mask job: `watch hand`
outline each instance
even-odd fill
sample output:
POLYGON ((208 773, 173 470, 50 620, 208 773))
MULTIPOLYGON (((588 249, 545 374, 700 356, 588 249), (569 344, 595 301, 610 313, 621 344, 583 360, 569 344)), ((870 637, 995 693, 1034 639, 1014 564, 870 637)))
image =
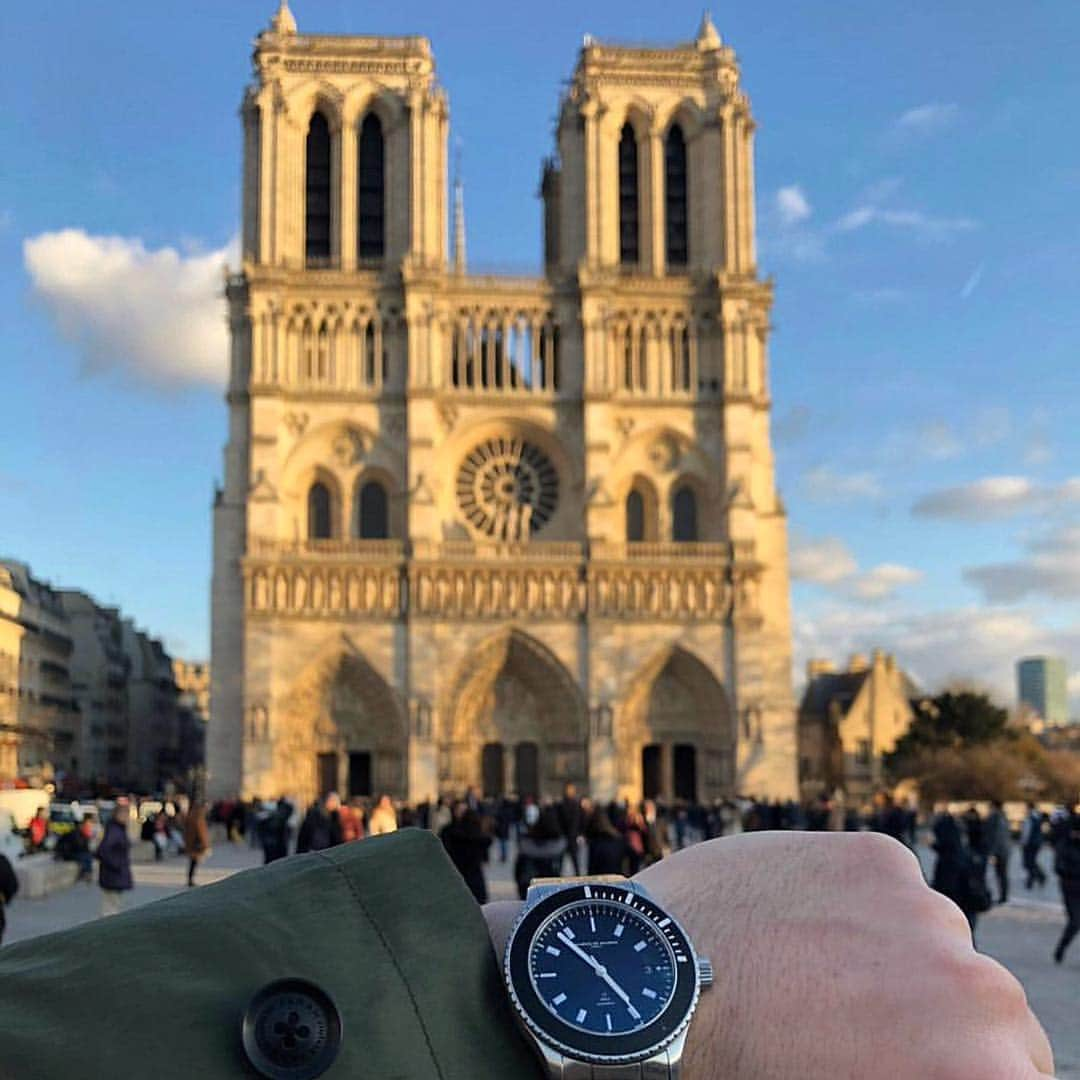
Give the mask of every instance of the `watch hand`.
POLYGON ((560 941, 589 965, 626 1005, 631 1014, 637 1019, 640 1015, 632 1004, 629 996, 610 975, 605 967, 598 962, 595 958, 586 953, 561 931, 556 936, 560 941))
POLYGON ((561 931, 556 934, 558 939, 567 947, 599 973, 601 966, 593 957, 586 953, 561 931))

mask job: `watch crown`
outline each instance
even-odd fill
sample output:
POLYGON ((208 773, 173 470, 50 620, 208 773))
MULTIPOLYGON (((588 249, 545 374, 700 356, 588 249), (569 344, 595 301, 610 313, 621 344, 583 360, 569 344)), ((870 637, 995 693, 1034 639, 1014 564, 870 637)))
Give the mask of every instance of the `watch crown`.
POLYGON ((708 959, 702 958, 698 958, 697 963, 697 967, 700 984, 703 989, 709 987, 713 984, 714 978, 714 973, 712 964, 708 959))

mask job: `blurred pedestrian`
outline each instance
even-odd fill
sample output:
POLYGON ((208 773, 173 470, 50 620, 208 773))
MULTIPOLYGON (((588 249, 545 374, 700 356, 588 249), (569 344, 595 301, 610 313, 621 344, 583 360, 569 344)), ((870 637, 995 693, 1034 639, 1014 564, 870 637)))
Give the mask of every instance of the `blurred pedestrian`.
POLYGON ((10 861, 4 854, 0 852, 0 943, 2 943, 6 922, 5 910, 19 890, 18 880, 10 861))
MULTIPOLYGON (((371 813, 368 823, 368 835, 373 836, 388 834, 395 832, 398 827, 397 815, 392 800, 388 794, 382 794, 376 806, 371 813)), ((470 807, 476 809, 475 805, 470 807)))
POLYGON ((942 812, 934 821, 933 830, 936 859, 931 887, 951 899, 967 917, 973 938, 978 916, 993 905, 985 880, 985 862, 980 854, 972 850, 960 825, 950 813, 942 812))
POLYGON ((1007 903, 1009 890, 1009 861, 1011 854, 1011 837, 1010 828, 1000 800, 993 800, 990 811, 984 824, 984 832, 987 855, 992 862, 998 884, 998 904, 1007 903))
POLYGON ((187 883, 188 887, 195 886, 195 873, 199 864, 210 852, 210 840, 204 804, 200 801, 192 802, 185 823, 183 838, 184 848, 189 860, 187 883))
POLYGON ((1067 829, 1063 831, 1055 855, 1055 870, 1059 879, 1067 920, 1062 936, 1054 952, 1054 961, 1059 964, 1063 962, 1065 953, 1070 944, 1080 931, 1080 811, 1074 811, 1069 820, 1067 829))
POLYGON ((300 827, 296 849, 298 854, 327 849, 342 844, 342 832, 339 814, 340 799, 336 792, 329 792, 321 803, 317 801, 310 807, 300 827))
POLYGON ((264 865, 285 857, 288 853, 289 824, 294 808, 283 795, 278 800, 274 810, 259 820, 259 838, 264 852, 264 865))
POLYGON ((96 853, 99 866, 98 880, 102 895, 102 916, 110 916, 121 912, 123 894, 133 888, 133 881, 130 860, 130 842, 127 829, 128 817, 128 805, 119 801, 105 827, 103 836, 96 853))
POLYGON ((606 810, 600 807, 593 811, 586 826, 586 837, 588 848, 588 875, 624 874, 626 868, 627 848, 626 839, 612 823, 606 810))
POLYGON ((1028 812, 1021 829, 1020 841, 1024 868, 1026 875, 1025 887, 1029 890, 1036 884, 1041 887, 1046 884, 1047 876, 1038 862, 1038 855, 1043 843, 1044 816, 1033 801, 1028 801, 1028 812))
POLYGON ((488 895, 483 866, 486 861, 492 840, 491 836, 485 833, 479 812, 463 801, 454 804, 451 822, 443 828, 440 838, 449 857, 462 876, 466 884, 479 904, 487 903, 488 895))
POLYGON ((574 875, 579 875, 578 844, 583 831, 581 804, 574 784, 566 783, 563 796, 557 807, 558 820, 566 843, 566 853, 569 855, 574 875))
POLYGON ((973 854, 985 858, 987 854, 985 830, 983 821, 976 806, 972 803, 962 817, 969 848, 973 854))
MULTIPOLYGON (((531 880, 535 877, 559 877, 566 846, 566 842, 554 807, 549 806, 538 808, 531 804, 536 813, 534 824, 519 839, 519 850, 514 869, 514 874, 520 899, 524 900, 531 880)), ((526 821, 533 816, 531 812, 526 815, 526 821)))
POLYGON ((28 830, 28 851, 32 853, 44 850, 49 828, 49 821, 47 808, 39 807, 29 823, 28 830))
POLYGON ((347 843, 358 839, 362 839, 365 834, 362 806, 358 798, 353 798, 339 808, 339 815, 342 832, 342 842, 347 843))

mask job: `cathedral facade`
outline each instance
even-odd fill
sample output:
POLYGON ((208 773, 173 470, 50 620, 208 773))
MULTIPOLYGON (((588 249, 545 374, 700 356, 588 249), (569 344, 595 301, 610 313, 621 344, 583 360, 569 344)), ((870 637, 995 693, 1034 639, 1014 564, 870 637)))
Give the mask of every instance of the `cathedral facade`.
POLYGON ((767 347, 772 288, 756 271, 751 112, 734 54, 706 18, 695 41, 672 47, 624 47, 587 39, 559 108, 555 153, 542 167, 544 274, 534 277, 470 275, 465 266, 463 228, 451 229, 447 169, 448 106, 426 38, 302 35, 285 3, 254 47, 254 81, 244 97, 243 264, 227 283, 232 343, 224 485, 215 502, 209 794, 345 793, 419 799, 472 785, 487 794, 556 795, 568 781, 597 797, 711 799, 741 792, 787 798, 797 793, 786 517, 776 489, 770 439, 767 347))

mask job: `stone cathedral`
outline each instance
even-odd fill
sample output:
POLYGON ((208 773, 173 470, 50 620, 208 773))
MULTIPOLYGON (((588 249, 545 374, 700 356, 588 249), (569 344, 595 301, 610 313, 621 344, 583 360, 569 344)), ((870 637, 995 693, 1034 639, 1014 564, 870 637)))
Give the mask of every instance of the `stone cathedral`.
POLYGON ((556 796, 567 781, 597 797, 711 800, 738 792, 784 798, 797 794, 786 516, 776 489, 769 430, 768 341, 772 287, 756 271, 751 112, 735 56, 706 17, 694 41, 669 47, 620 46, 587 37, 559 105, 555 151, 542 165, 544 266, 535 278, 467 273, 460 191, 448 191, 448 106, 426 38, 304 35, 284 2, 254 47, 254 77, 241 105, 244 138, 242 268, 227 281, 232 344, 224 486, 215 499, 209 794, 389 794, 414 801, 471 785, 489 795, 556 796))

